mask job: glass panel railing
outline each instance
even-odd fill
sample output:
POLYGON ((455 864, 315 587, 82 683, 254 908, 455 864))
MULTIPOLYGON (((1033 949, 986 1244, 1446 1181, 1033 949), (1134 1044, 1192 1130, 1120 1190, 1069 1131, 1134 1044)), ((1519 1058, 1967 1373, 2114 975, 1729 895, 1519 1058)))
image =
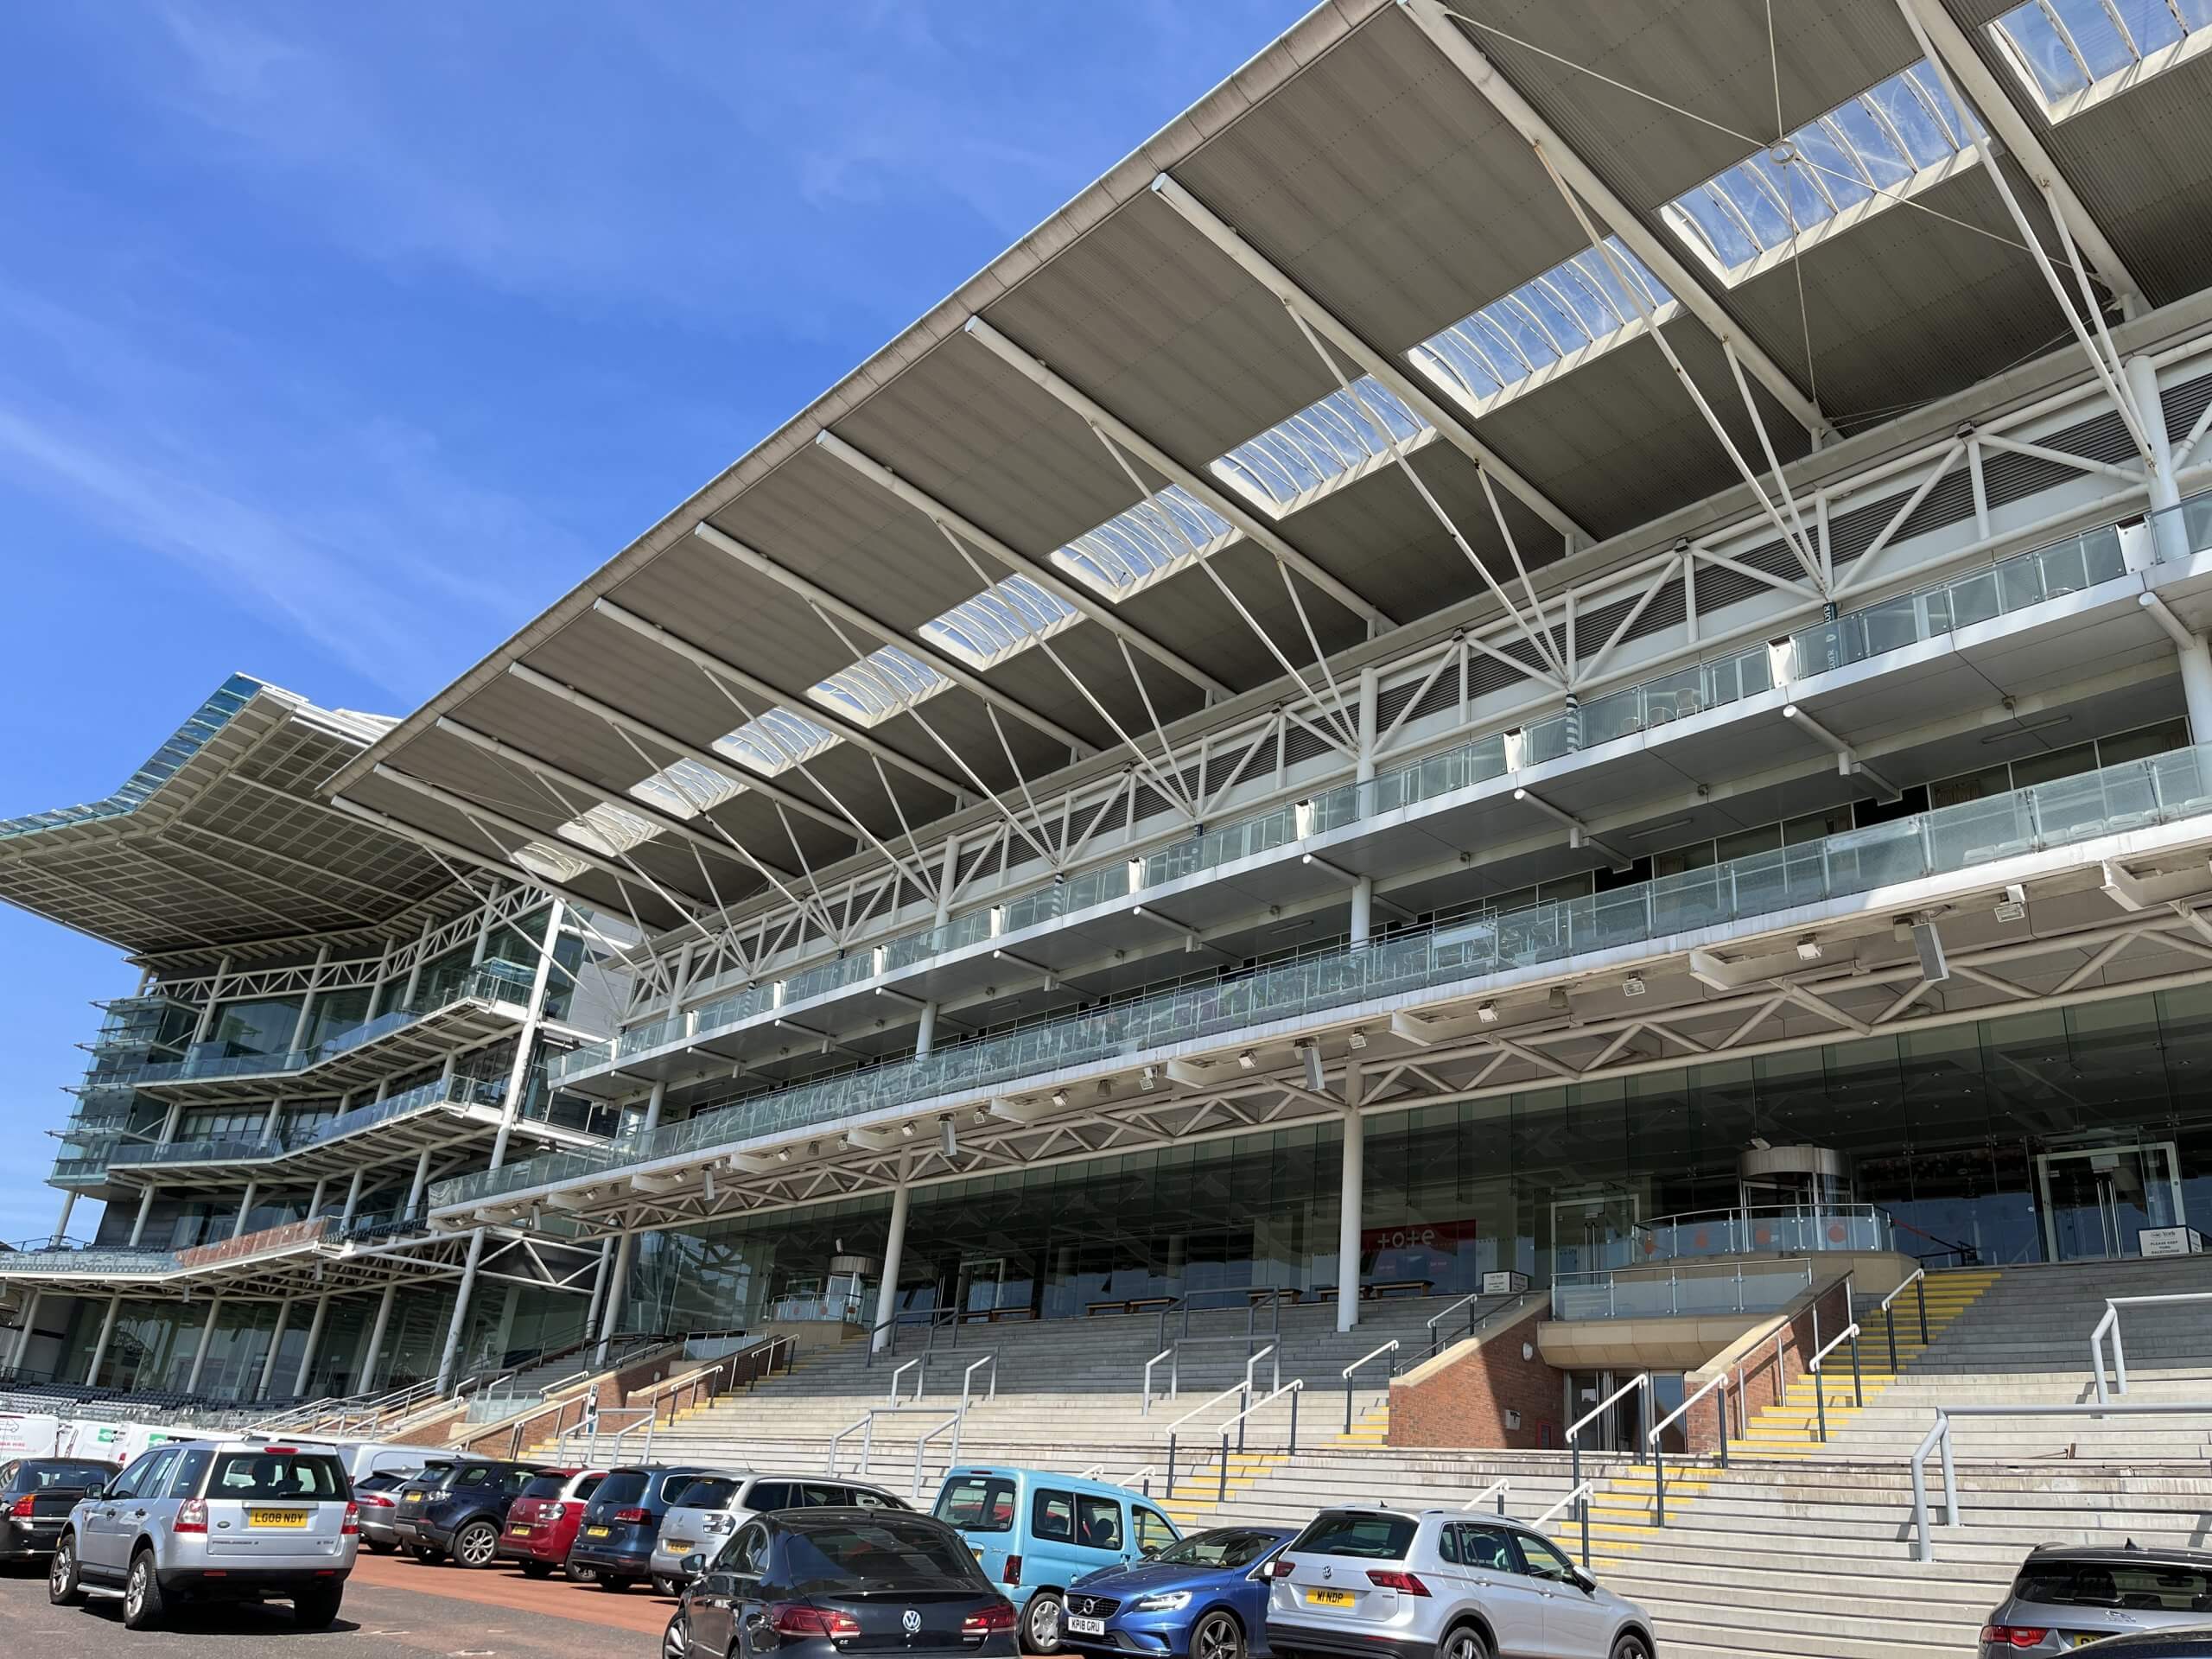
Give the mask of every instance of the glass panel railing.
POLYGON ((1594 698, 1576 711, 1529 723, 1523 729, 1522 765, 1535 765, 1741 700, 1771 689, 1773 683, 1769 652, 1762 645, 1717 659, 1689 664, 1672 673, 1594 698))
POLYGON ((1769 1313, 1779 1311, 1809 1289, 1814 1275, 1811 1262, 1802 1259, 1771 1262, 1693 1263, 1642 1268, 1630 1268, 1560 1275, 1551 1287, 1552 1317, 1561 1321, 1726 1313, 1769 1313))
POLYGON ((536 1159, 440 1184, 434 1201, 446 1205, 932 1098, 981 1090, 1050 1069, 1104 1061, 1297 1015, 1560 960, 1587 951, 1645 942, 1968 868, 2087 836, 2212 813, 2212 747, 2188 748, 1598 894, 1451 921, 1162 990, 939 1048, 931 1054, 848 1071, 744 1098, 728 1107, 596 1149, 536 1159))
POLYGON ((1892 1224, 1887 1211, 1869 1204, 1837 1204, 1822 1205, 1750 1207, 1703 1211, 1655 1218, 1637 1224, 1629 1237, 1614 1241, 1605 1252, 1609 1266, 1623 1268, 1679 1260, 1738 1255, 1803 1254, 1832 1250, 1887 1250, 1894 1248, 1892 1224))
POLYGON ((2153 536, 2155 556, 2159 563, 2175 563, 2212 550, 2212 492, 2186 499, 2177 505, 2150 515, 2148 522, 2153 536))
POLYGON ((448 989, 407 1007, 397 1007, 304 1050, 233 1055, 216 1052, 213 1045, 206 1045, 179 1060, 145 1066, 114 1079, 118 1085, 142 1086, 168 1082, 197 1081, 289 1074, 312 1068, 397 1031, 430 1014, 467 1000, 510 1004, 526 1003, 535 976, 532 969, 521 964, 494 959, 470 970, 448 989))

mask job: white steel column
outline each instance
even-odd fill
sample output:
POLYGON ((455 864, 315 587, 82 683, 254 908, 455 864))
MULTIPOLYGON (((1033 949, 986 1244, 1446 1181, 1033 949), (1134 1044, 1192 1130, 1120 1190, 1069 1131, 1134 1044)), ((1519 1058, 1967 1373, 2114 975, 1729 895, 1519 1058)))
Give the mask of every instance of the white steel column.
POLYGON ((305 1395, 315 1356, 324 1330, 331 1296, 327 1293, 317 1298, 301 1358, 295 1373, 291 1393, 296 1398, 305 1395))
POLYGON ((910 1207, 910 1189, 904 1180, 894 1189, 881 1275, 870 1340, 873 1351, 882 1351, 887 1345, 892 1333, 884 1327, 893 1313, 897 1288, 903 1263, 903 1253, 910 1207))
MULTIPOLYGON (((626 1232, 620 1238, 601 1312, 596 1359, 604 1362, 626 1300, 635 1249, 636 1234, 626 1232)), ((639 1131, 640 1137, 650 1135, 658 1127, 664 1103, 667 1084, 664 1078, 653 1083, 639 1131)))
POLYGON ((197 1392, 219 1313, 222 1299, 218 1295, 210 1301, 189 1372, 186 1388, 186 1392, 197 1392))
MULTIPOLYGON (((1376 776, 1376 749, 1378 722, 1379 677, 1372 665, 1363 668, 1359 675, 1355 767, 1356 783, 1364 785, 1376 776)), ((1373 877, 1363 874, 1353 882, 1351 897, 1349 937, 1353 944, 1364 943, 1370 938, 1374 892, 1373 877)), ((1372 810, 1372 801, 1362 801, 1363 816, 1372 810)))
POLYGON ((250 1179, 244 1191, 231 1236, 233 1241, 243 1235, 258 1192, 258 1181, 250 1179))
POLYGON ((340 1230, 351 1225, 356 1214, 365 1173, 365 1169, 356 1168, 350 1180, 347 1193, 340 1220, 340 1230))
POLYGON ((932 1052, 938 1004, 933 1000, 923 1001, 918 1011, 918 1030, 914 1052, 917 1058, 927 1056, 932 1052))
POLYGON ((282 1339, 287 1326, 293 1300, 288 1296, 280 1302, 275 1324, 270 1337, 259 1376, 251 1398, 258 1401, 266 1397, 275 1372, 282 1339))
POLYGON ((35 1318, 42 1298, 42 1291, 32 1290, 22 1313, 22 1322, 17 1338, 12 1348, 9 1363, 11 1370, 20 1372, 25 1364, 35 1327, 35 1318))
POLYGON ((104 1315, 99 1332, 89 1362, 85 1386, 98 1387, 98 1376, 109 1345, 119 1312, 121 1298, 119 1293, 111 1296, 104 1315))
POLYGON ((67 1226, 73 1212, 77 1195, 73 1190, 65 1190, 61 1209, 54 1224, 49 1242, 51 1246, 59 1247, 66 1237, 67 1226))
POLYGON ((1357 1060, 1347 1061, 1344 1087, 1346 1100, 1340 1182, 1340 1217, 1338 1254, 1337 1329, 1342 1333, 1353 1330, 1358 1322, 1363 1167, 1363 1120, 1358 1109, 1362 1081, 1357 1060))
MULTIPOLYGON (((2140 355, 2127 359, 2122 369, 2128 390, 2143 414, 2152 463, 2147 469, 2148 535, 2135 538, 2130 563, 2138 569, 2150 569, 2160 559, 2178 564, 2189 557, 2189 540, 2179 509, 2181 499, 2154 363, 2140 355)), ((2204 636, 2190 631, 2156 594, 2145 592, 2140 601, 2175 642, 2191 737, 2196 743, 2212 741, 2212 652, 2204 636)))
MULTIPOLYGON (((364 1352, 359 1383, 362 1393, 372 1391, 381 1370, 380 1350, 395 1300, 397 1286, 388 1284, 383 1291, 364 1352)), ((433 1151, 427 1147, 420 1152, 407 1200, 396 1220, 412 1217, 420 1205, 429 1176, 433 1151)), ((450 1078, 454 1057, 447 1057, 447 1077, 450 1078)))
POLYGON ((1351 890, 1350 903, 1349 940, 1353 944, 1365 944, 1370 938, 1374 883, 1372 876, 1362 875, 1356 880, 1351 890))

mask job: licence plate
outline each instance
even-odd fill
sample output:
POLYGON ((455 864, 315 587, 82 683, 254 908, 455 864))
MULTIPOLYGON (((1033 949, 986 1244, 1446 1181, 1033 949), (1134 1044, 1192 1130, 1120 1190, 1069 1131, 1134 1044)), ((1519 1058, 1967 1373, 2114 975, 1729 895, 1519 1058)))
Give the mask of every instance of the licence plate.
POLYGON ((532 1535, 535 1528, 530 1524, 512 1524, 508 1529, 509 1535, 519 1537, 532 1535))
POLYGON ((605 1526, 593 1526, 585 1529, 585 1536, 592 1538, 604 1538, 611 1535, 611 1528, 605 1526))
POLYGON ((1309 1589, 1305 1592, 1309 1605, 1338 1607, 1349 1607, 1355 1605, 1356 1598, 1351 1592, 1330 1589, 1309 1589))
POLYGON ((403 1502, 410 1505, 420 1505, 423 1501, 423 1495, 420 1493, 410 1493, 404 1496, 403 1502))
POLYGON ((1099 1636, 1104 1634, 1104 1621, 1101 1618, 1071 1616, 1066 1622, 1067 1628, 1072 1633, 1077 1635, 1099 1636))
POLYGON ((249 1510, 248 1517, 250 1528, 277 1529, 304 1529, 308 1522, 308 1514, 302 1510, 256 1509, 249 1510))
POLYGON ((669 1552, 679 1555, 693 1552, 697 1547, 694 1541, 683 1539, 669 1539, 664 1541, 669 1552))

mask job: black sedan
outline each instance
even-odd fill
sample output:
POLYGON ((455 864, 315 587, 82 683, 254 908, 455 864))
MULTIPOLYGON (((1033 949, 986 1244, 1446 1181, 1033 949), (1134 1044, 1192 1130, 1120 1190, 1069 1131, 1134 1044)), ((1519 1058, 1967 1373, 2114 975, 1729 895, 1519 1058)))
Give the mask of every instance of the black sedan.
POLYGON ((26 1458, 0 1465, 0 1561, 42 1560, 51 1556, 63 1525, 77 1502, 90 1491, 104 1487, 119 1471, 116 1464, 90 1459, 46 1458, 26 1458))
POLYGON ((685 1564, 694 1576, 663 1637, 663 1659, 739 1659, 774 1652, 779 1659, 831 1659, 861 1649, 893 1649, 907 1658, 1014 1659, 1016 1614, 1010 1602, 986 1580, 959 1533, 931 1516, 875 1509, 822 1508, 778 1511, 748 1520, 711 1560, 693 1556, 685 1564))

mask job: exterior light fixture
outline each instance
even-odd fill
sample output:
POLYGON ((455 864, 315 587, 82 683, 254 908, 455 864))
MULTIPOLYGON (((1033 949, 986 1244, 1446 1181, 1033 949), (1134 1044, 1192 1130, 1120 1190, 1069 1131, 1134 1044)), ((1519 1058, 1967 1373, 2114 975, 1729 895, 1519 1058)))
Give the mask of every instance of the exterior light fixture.
POLYGON ((2016 922, 2024 918, 2025 914, 2026 899, 2024 886, 2013 884, 2005 887, 2003 898, 1994 909, 1994 918, 2000 923, 2016 922))
POLYGON ((1624 979, 1622 988, 1624 995, 1630 998, 1644 996, 1648 988, 1645 980, 1639 975, 1631 974, 1624 979))
POLYGON ((916 1135, 916 1128, 914 1124, 911 1120, 900 1125, 900 1133, 903 1138, 911 1139, 916 1135))
POLYGON ((1310 1090, 1317 1093, 1324 1091, 1325 1085, 1322 1061, 1318 1044, 1310 1043, 1300 1046, 1299 1051, 1303 1061, 1306 1085, 1310 1090))
POLYGON ((1818 940, 1809 935, 1798 940, 1796 944, 1796 953, 1799 959, 1805 961, 1816 961, 1822 958, 1823 948, 1818 940))
POLYGON ((1253 1069, 1256 1064, 1256 1059, 1253 1052, 1248 1050, 1240 1052, 1237 1057, 1237 1064, 1241 1069, 1249 1070, 1253 1069))
POLYGON ((940 1116, 940 1154, 948 1160, 957 1157, 958 1151, 957 1128, 950 1114, 940 1116))
POLYGON ((1051 1096, 1052 1104, 1057 1108, 1065 1108, 1068 1104, 1068 1096, 1065 1090, 1055 1090, 1051 1096))
POLYGON ((1480 1004, 1476 1011, 1478 1020, 1484 1024, 1495 1023, 1499 1016, 1494 1002, 1486 1001, 1480 1004))
POLYGON ((1368 1046, 1369 1039, 1363 1031, 1355 1028, 1348 1036, 1348 1046, 1354 1051, 1364 1050, 1368 1046))
POLYGON ((1157 1080, 1154 1068, 1149 1065, 1141 1069, 1139 1080, 1141 1089, 1146 1091, 1151 1091, 1155 1088, 1157 1080))

